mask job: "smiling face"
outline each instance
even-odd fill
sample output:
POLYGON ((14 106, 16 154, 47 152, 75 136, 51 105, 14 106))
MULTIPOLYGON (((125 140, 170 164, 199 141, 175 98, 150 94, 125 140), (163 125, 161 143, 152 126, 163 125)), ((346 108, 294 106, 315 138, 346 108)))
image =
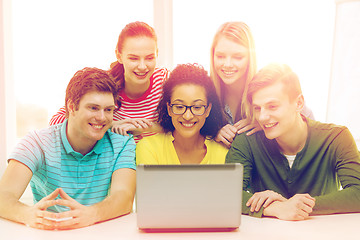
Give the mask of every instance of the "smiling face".
POLYGON ((230 85, 235 83, 241 79, 245 81, 249 62, 249 52, 247 48, 242 45, 223 36, 224 37, 220 37, 214 49, 214 67, 215 71, 219 76, 225 84, 230 85))
MULTIPOLYGON (((92 146, 99 140, 103 137, 105 133, 111 126, 113 118, 113 112, 115 108, 114 98, 111 92, 105 92, 91 91, 82 96, 79 103, 79 106, 76 107, 72 102, 68 102, 69 115, 68 134, 68 138, 71 145, 87 145, 92 146)), ((74 150, 77 148, 73 146, 74 150)))
POLYGON ((172 120, 175 129, 173 133, 174 137, 179 136, 185 138, 189 138, 196 137, 200 136, 200 130, 203 126, 206 120, 210 113, 211 109, 211 105, 210 103, 204 114, 200 116, 192 114, 189 107, 184 114, 178 115, 173 113, 170 107, 171 104, 180 104, 188 106, 195 106, 208 105, 205 88, 201 86, 192 84, 183 84, 176 86, 173 90, 172 95, 170 100, 170 104, 168 104, 168 113, 172 120))
POLYGON ((290 100, 289 94, 284 91, 284 85, 280 80, 274 83, 255 92, 252 97, 252 104, 254 116, 264 131, 265 134, 268 139, 274 139, 281 138, 292 133, 293 129, 296 128, 296 120, 301 110, 303 103, 303 99, 302 95, 292 100, 290 100))
POLYGON ((154 39, 147 37, 128 37, 124 42, 122 47, 121 52, 116 51, 116 53, 119 63, 123 64, 125 73, 125 84, 129 84, 135 86, 145 84, 149 84, 149 80, 154 71, 156 65, 157 49, 156 41, 154 39))

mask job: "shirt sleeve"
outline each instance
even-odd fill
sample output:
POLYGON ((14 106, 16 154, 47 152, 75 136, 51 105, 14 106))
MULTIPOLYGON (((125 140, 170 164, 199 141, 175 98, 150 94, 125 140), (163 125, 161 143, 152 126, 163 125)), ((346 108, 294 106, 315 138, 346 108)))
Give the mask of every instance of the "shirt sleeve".
POLYGON ((49 123, 50 126, 55 125, 61 123, 63 123, 64 122, 66 118, 65 115, 66 115, 65 106, 61 107, 58 111, 51 119, 49 123))
POLYGON ((245 133, 237 135, 234 140, 226 156, 225 163, 240 163, 244 166, 243 183, 242 206, 242 213, 248 215, 256 217, 262 217, 263 211, 263 207, 257 212, 251 212, 249 207, 246 206, 246 202, 250 199, 253 194, 250 191, 251 171, 252 173, 253 163, 251 149, 247 140, 245 133))
POLYGON ((347 127, 343 129, 334 140, 332 144, 336 151, 334 151, 336 158, 335 168, 337 176, 340 181, 343 190, 341 190, 324 195, 315 197, 316 201, 312 214, 316 215, 321 214, 343 213, 360 212, 360 155, 356 145, 355 141, 347 127))
POLYGON ((123 168, 130 168, 136 170, 135 157, 135 149, 136 147, 134 139, 132 136, 128 137, 129 136, 123 136, 119 135, 124 139, 124 144, 120 146, 121 148, 118 155, 117 155, 115 168, 114 171, 123 168))
POLYGON ((34 132, 28 134, 22 139, 21 139, 9 156, 8 162, 9 161, 13 159, 18 161, 22 163, 28 167, 33 173, 38 169, 39 169, 41 164, 42 164, 44 157, 44 152, 40 145, 39 144, 39 140, 37 134, 34 132))

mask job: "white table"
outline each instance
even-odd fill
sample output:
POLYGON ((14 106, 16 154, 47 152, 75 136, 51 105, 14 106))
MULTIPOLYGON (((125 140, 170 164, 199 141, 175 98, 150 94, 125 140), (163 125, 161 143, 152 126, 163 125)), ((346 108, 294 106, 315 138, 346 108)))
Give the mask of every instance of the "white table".
POLYGON ((242 215, 242 223, 239 229, 231 232, 195 232, 173 233, 146 233, 139 230, 136 225, 136 214, 131 214, 115 219, 88 227, 79 229, 62 231, 50 231, 34 229, 21 224, 16 223, 0 218, 0 239, 3 240, 90 240, 110 240, 114 239, 121 240, 145 239, 154 240, 174 240, 178 239, 201 240, 209 240, 213 239, 220 240, 234 239, 239 240, 255 240, 259 239, 264 240, 309 240, 313 239, 320 240, 338 240, 340 239, 349 240, 353 239, 360 240, 360 212, 353 214, 346 214, 319 216, 312 217, 308 220, 295 222, 285 221, 269 218, 263 218, 261 219, 242 215))

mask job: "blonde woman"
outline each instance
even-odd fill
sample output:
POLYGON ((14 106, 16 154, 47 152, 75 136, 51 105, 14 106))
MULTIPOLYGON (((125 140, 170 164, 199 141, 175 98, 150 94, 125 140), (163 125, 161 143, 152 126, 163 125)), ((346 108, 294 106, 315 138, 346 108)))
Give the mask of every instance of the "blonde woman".
MULTIPOLYGON (((230 147, 235 135, 248 131, 249 135, 261 129, 256 124, 251 121, 249 105, 247 102, 247 97, 248 85, 251 80, 257 71, 257 65, 254 40, 250 29, 244 22, 226 22, 220 26, 214 37, 211 50, 210 76, 213 81, 222 106, 228 122, 219 132, 215 140, 221 142, 230 147)), ((305 107, 302 114, 313 119, 312 111, 305 107)))

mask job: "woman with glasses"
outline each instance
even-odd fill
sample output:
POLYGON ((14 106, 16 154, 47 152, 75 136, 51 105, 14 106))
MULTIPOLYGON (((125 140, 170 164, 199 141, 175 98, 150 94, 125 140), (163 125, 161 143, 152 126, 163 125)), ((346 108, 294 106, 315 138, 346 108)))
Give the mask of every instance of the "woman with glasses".
POLYGON ((222 144, 213 141, 218 132, 225 122, 222 111, 216 92, 215 88, 210 78, 204 68, 195 64, 183 64, 177 66, 171 73, 169 78, 165 83, 163 87, 163 95, 157 108, 158 118, 158 122, 164 132, 140 140, 136 149, 136 158, 137 164, 219 164, 224 163, 226 153, 228 149, 222 144))

